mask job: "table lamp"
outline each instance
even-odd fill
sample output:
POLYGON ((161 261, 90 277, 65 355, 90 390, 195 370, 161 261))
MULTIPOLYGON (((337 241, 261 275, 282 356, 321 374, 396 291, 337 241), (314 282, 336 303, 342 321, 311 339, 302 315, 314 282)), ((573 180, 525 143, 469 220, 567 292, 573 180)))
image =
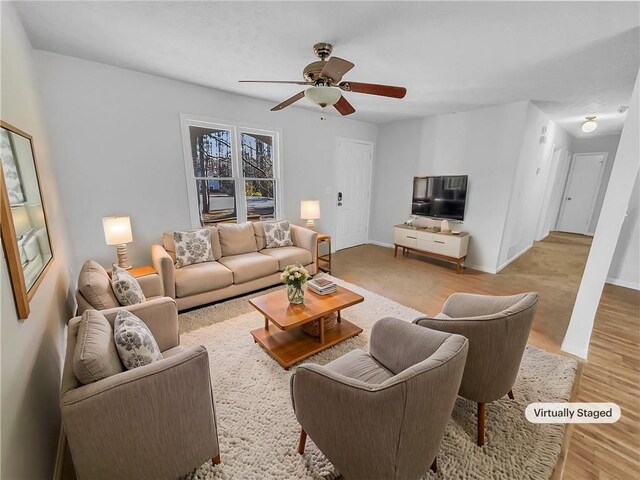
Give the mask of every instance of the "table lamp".
POLYGON ((320 218, 320 204, 319 200, 303 200, 301 203, 301 218, 307 220, 306 227, 310 229, 315 229, 315 225, 314 220, 320 218))
POLYGON ((11 209, 16 236, 18 239, 28 234, 32 230, 32 226, 30 221, 26 207, 23 205, 12 207, 11 209))
POLYGON ((116 245, 117 247, 118 266, 125 269, 129 269, 132 268, 128 260, 126 244, 132 242, 132 234, 131 230, 130 217, 126 216, 113 216, 109 217, 103 217, 103 225, 106 243, 108 245, 116 245))

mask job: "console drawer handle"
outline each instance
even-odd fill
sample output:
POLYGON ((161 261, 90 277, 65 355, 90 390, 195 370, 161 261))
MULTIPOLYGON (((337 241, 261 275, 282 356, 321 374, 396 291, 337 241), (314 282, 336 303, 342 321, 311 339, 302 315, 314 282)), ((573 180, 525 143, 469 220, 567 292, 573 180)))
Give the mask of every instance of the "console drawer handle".
POLYGON ((434 240, 435 243, 444 244, 446 243, 443 241, 434 240))
POLYGON ((417 237, 407 236, 406 237, 406 238, 413 239, 417 239, 417 237))

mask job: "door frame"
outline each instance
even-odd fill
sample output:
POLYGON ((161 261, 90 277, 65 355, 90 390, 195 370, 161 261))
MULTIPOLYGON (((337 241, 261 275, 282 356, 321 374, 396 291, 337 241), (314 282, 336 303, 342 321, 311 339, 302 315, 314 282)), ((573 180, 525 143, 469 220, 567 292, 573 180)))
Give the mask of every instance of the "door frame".
POLYGON ((369 194, 367 207, 366 220, 366 231, 367 233, 365 243, 369 241, 371 207, 373 180, 373 170, 375 154, 375 144, 371 141, 339 136, 336 138, 335 161, 335 173, 333 199, 335 211, 335 229, 333 233, 335 240, 332 244, 333 250, 334 252, 342 248, 350 248, 348 247, 342 247, 339 243, 338 232, 339 224, 338 220, 339 208, 337 204, 337 200, 339 177, 339 173, 338 156, 341 142, 348 142, 362 144, 370 146, 371 150, 370 163, 370 167, 368 183, 368 190, 369 194))
POLYGON ((590 236, 594 236, 594 233, 588 231, 593 219, 594 212, 600 190, 602 187, 602 182, 608 161, 608 152, 581 152, 579 153, 573 153, 567 176, 567 178, 563 192, 561 204, 556 224, 556 228, 559 231, 560 222, 565 209, 567 190, 571 182, 573 172, 574 172, 575 161, 577 157, 581 156, 600 155, 604 156, 597 183, 597 188, 591 204, 588 222, 585 231, 582 235, 590 236))

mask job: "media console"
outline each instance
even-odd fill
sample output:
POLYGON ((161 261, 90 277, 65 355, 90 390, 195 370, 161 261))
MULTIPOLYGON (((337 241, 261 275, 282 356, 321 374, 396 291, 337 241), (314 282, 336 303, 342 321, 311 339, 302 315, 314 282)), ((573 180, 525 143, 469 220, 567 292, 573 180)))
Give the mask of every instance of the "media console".
POLYGON ((434 232, 429 229, 418 228, 402 224, 394 226, 394 243, 395 247, 394 256, 397 256, 397 251, 400 246, 403 250, 403 255, 410 251, 421 254, 457 263, 456 264, 456 273, 460 273, 461 269, 461 263, 466 259, 469 239, 469 235, 466 231, 455 235, 449 232, 434 232))

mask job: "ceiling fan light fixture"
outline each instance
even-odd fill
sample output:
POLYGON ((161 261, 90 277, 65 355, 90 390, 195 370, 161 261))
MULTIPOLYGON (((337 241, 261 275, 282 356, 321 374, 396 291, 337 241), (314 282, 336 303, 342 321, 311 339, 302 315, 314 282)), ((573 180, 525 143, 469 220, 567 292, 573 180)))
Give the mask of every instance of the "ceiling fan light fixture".
POLYGON ((306 89, 304 95, 309 101, 324 108, 325 107, 334 105, 341 99, 341 93, 340 89, 334 87, 314 86, 306 89))
POLYGON ((584 117, 586 118, 586 122, 584 122, 581 128, 584 133, 590 133, 596 130, 596 129, 598 125, 595 121, 596 115, 584 117))

